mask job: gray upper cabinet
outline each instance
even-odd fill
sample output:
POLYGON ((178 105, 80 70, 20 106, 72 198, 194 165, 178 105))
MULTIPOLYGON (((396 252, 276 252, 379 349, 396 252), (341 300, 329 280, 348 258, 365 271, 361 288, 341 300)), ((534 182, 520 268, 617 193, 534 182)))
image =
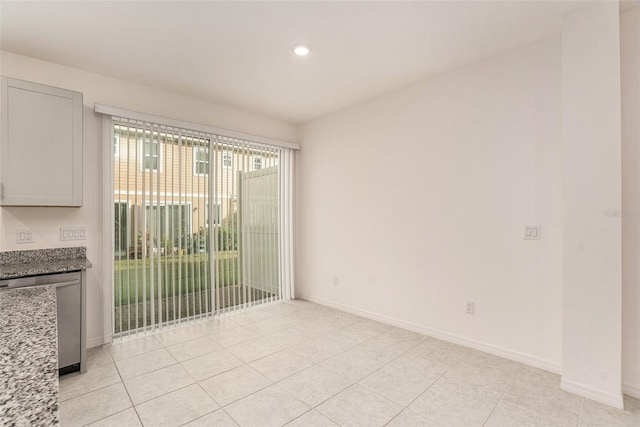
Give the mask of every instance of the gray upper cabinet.
POLYGON ((0 206, 82 206, 82 112, 83 101, 81 93, 20 80, 2 77, 1 82, 1 104, 2 126, 0 138, 0 206))

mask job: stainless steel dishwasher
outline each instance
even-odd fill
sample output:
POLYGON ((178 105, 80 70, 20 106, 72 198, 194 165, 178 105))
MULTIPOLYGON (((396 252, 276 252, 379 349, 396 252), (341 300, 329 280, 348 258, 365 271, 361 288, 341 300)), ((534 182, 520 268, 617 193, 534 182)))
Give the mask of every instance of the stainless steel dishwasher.
POLYGON ((4 280, 0 281, 0 288, 14 288, 50 285, 55 286, 56 290, 57 312, 58 349, 58 359, 59 375, 77 371, 86 372, 85 316, 83 288, 81 271, 74 272, 51 274, 4 280))

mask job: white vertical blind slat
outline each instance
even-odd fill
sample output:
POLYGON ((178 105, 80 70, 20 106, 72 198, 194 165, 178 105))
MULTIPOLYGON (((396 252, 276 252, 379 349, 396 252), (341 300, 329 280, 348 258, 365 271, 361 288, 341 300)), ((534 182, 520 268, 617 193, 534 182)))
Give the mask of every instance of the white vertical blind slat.
MULTIPOLYGON (((278 263, 278 273, 280 280, 278 284, 278 288, 281 296, 285 297, 284 290, 284 283, 285 279, 284 272, 282 244, 285 238, 285 230, 282 226, 282 218, 284 218, 284 213, 285 209, 282 209, 282 213, 280 215, 279 220, 280 233, 278 233, 278 247, 280 250, 280 261, 282 261, 278 263)), ((278 182, 281 202, 279 206, 284 207, 286 203, 286 198, 284 193, 284 189, 282 184, 283 180, 281 178, 278 182)), ((280 163, 278 166, 278 172, 281 177, 283 171, 286 159, 286 154, 281 152, 280 153, 280 163)))
MULTIPOLYGON (((268 283, 269 289, 273 292, 276 288, 274 286, 274 271, 277 264, 275 264, 277 254, 272 250, 273 246, 273 241, 276 235, 277 231, 274 226, 274 209, 277 209, 277 194, 274 190, 273 179, 271 170, 267 176, 268 197, 264 200, 265 204, 265 214, 267 217, 266 226, 267 224, 267 232, 266 230, 267 242, 266 253, 268 265, 268 283)), ((275 160, 274 159, 275 153, 272 149, 271 160, 269 170, 275 167, 275 160)), ((280 300, 280 293, 274 293, 271 299, 280 300)))
MULTIPOLYGON (((136 166, 139 160, 139 151, 137 147, 137 132, 129 126, 128 128, 129 132, 128 146, 134 154, 135 159, 134 166, 135 182, 138 182, 138 169, 136 166), (134 132, 132 137, 130 132, 134 132), (133 145, 131 142, 133 137, 133 145)), ((137 269, 134 269, 135 287, 135 331, 139 328, 139 283, 139 279, 137 269)), ((134 211, 134 218, 133 222, 134 228, 134 234, 132 238, 134 242, 134 259, 136 260, 134 264, 137 264, 138 250, 142 251, 142 249, 138 247, 138 232, 139 211, 134 211)), ((138 193, 134 192, 134 206, 138 207, 138 193)))
MULTIPOLYGON (((231 198, 229 202, 231 205, 231 236, 236 236, 236 222, 237 215, 235 201, 235 197, 237 193, 237 176, 239 169, 239 165, 241 153, 239 150, 239 146, 238 141, 233 141, 236 148, 232 152, 232 163, 231 184, 231 198)), ((231 259, 231 271, 232 283, 237 284, 236 270, 237 264, 237 257, 233 256, 231 259)), ((241 307, 241 303, 240 296, 238 292, 239 287, 236 285, 232 287, 234 300, 233 305, 235 307, 241 307)), ((234 237, 232 237, 232 252, 235 252, 236 246, 236 241, 234 237)))
MULTIPOLYGON (((182 318, 182 274, 184 267, 183 259, 184 247, 184 238, 183 233, 186 231, 183 226, 185 220, 183 217, 184 213, 182 208, 183 204, 182 202, 183 192, 179 191, 178 194, 178 245, 179 249, 178 274, 177 311, 178 309, 177 318, 178 319, 182 318)), ((182 188, 182 159, 183 155, 182 150, 182 145, 183 141, 182 136, 182 132, 180 129, 177 136, 178 140, 178 170, 177 174, 178 178, 178 188, 182 188)))
MULTIPOLYGON (((209 275, 209 282, 212 286, 209 293, 209 304, 212 314, 216 312, 215 279, 215 270, 214 261, 216 257, 215 238, 215 225, 214 220, 215 200, 214 195, 215 187, 209 182, 207 195, 208 199, 208 206, 206 214, 208 226, 207 243, 209 247, 208 271, 209 275)), ((214 165, 213 152, 213 141, 210 137, 206 152, 206 157, 208 162, 209 174, 214 177, 216 172, 214 165)), ((213 180, 215 184, 215 177, 213 180)))
MULTIPOLYGON (((178 282, 180 261, 180 226, 177 234, 175 225, 177 216, 177 224, 181 224, 180 209, 176 213, 175 209, 172 214, 174 225, 171 230, 173 245, 175 249, 172 252, 172 282, 171 280, 172 288, 172 304, 173 312, 172 319, 175 320, 177 318, 179 310, 179 291, 178 282)), ((176 144, 172 141, 171 151, 172 167, 178 154, 176 151, 176 144)), ((176 182, 176 173, 171 173, 171 189, 175 188, 176 182)), ((175 192, 171 191, 171 202, 172 206, 175 206, 176 202, 175 192)))
POLYGON ((143 187, 141 206, 139 210, 141 213, 142 223, 141 227, 143 232, 141 243, 142 249, 142 297, 143 319, 143 323, 142 325, 143 331, 146 331, 147 325, 147 286, 146 261, 148 249, 146 243, 146 231, 147 227, 146 214, 146 205, 147 201, 146 194, 146 172, 144 166, 144 139, 146 136, 146 124, 144 124, 141 138, 143 142, 141 149, 138 150, 141 151, 142 164, 141 168, 142 184, 142 189, 143 187))
POLYGON ((211 168, 213 176, 213 187, 214 207, 216 210, 216 224, 211 224, 214 244, 213 247, 213 258, 211 262, 213 266, 211 271, 214 278, 213 283, 215 287, 215 293, 216 297, 215 302, 215 308, 217 314, 220 311, 221 307, 221 294, 220 290, 221 286, 220 282, 219 261, 218 251, 220 243, 220 235, 217 228, 220 226, 222 212, 221 206, 218 213, 218 207, 221 202, 219 198, 219 181, 218 176, 220 172, 219 163, 219 151, 217 148, 217 142, 216 138, 213 138, 212 154, 209 159, 213 158, 213 163, 211 164, 211 168))

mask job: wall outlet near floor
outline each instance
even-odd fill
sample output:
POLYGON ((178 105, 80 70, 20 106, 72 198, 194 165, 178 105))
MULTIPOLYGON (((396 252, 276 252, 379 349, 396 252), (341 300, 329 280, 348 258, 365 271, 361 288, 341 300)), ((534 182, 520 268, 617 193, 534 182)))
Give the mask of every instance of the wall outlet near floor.
POLYGON ((333 285, 337 287, 338 285, 339 287, 339 280, 338 276, 334 276, 333 279, 333 285))
POLYGON ((465 307, 465 313, 473 315, 475 311, 475 307, 474 302, 470 301, 467 301, 465 307))
POLYGON ((26 229, 20 229, 16 231, 16 243, 20 244, 27 243, 32 243, 34 242, 33 237, 33 230, 30 228, 26 229))
POLYGON ((86 227, 80 226, 78 227, 60 227, 60 241, 79 240, 86 240, 86 227))

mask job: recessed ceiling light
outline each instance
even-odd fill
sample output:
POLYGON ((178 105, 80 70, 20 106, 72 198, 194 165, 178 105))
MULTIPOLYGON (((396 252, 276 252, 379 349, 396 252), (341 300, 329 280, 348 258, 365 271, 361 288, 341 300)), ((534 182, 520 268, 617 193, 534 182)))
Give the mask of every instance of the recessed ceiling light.
POLYGON ((298 56, 305 56, 309 54, 310 52, 310 48, 308 45, 302 44, 297 44, 293 46, 293 52, 298 56))

